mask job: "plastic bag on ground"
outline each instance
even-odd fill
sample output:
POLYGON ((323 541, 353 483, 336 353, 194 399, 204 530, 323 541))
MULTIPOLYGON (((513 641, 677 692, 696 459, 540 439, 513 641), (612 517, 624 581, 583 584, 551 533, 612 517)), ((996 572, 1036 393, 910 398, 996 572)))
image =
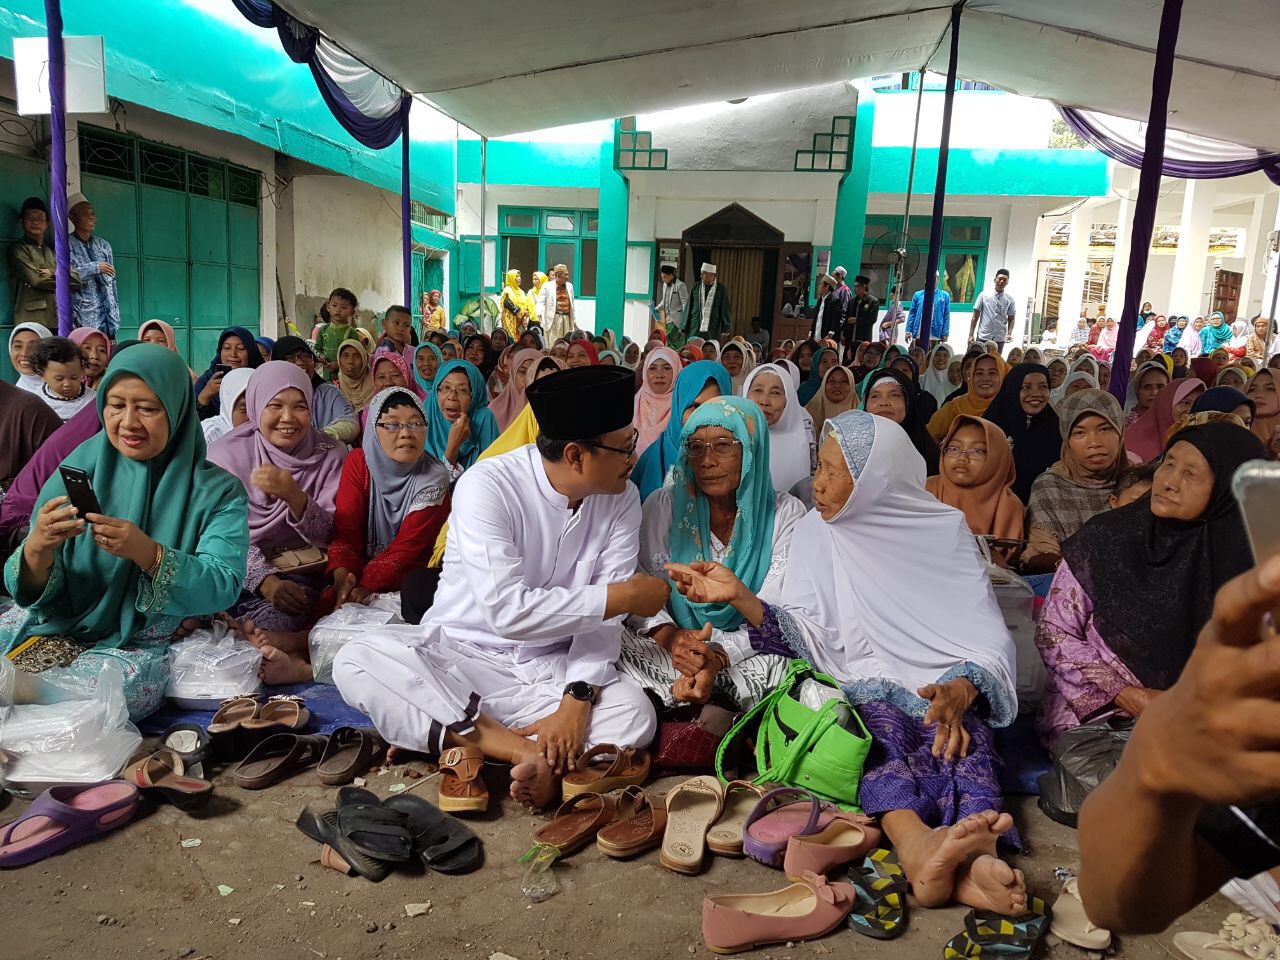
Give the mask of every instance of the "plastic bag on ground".
MULTIPOLYGON (((124 677, 119 669, 108 663, 90 685, 59 670, 49 670, 39 675, 42 704, 14 704, 0 711, 0 748, 6 759, 0 770, 0 782, 10 793, 27 798, 47 788, 62 783, 92 783, 113 778, 139 747, 143 737, 129 719, 124 693, 124 677)), ((0 686, 11 686, 17 675, 0 669, 0 686)))
POLYGON ((231 697, 259 692, 261 685, 258 675, 262 656, 255 647, 235 634, 223 622, 214 622, 210 628, 197 630, 186 638, 169 645, 170 677, 165 696, 187 709, 215 709, 224 700, 231 697))
POLYGON ((367 604, 348 603, 317 621, 309 633, 308 643, 314 681, 332 685, 332 664, 339 650, 348 642, 377 627, 404 622, 399 613, 400 605, 398 593, 373 595, 367 604))

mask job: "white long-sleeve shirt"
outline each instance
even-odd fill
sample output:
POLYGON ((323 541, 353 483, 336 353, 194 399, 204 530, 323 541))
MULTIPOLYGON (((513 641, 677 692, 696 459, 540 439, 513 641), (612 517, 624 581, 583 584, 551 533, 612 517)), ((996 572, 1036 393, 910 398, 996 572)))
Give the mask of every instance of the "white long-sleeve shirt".
POLYGON ((553 654, 566 655, 566 682, 581 681, 604 686, 616 679, 615 663, 620 655, 622 617, 604 620, 608 585, 628 579, 637 569, 641 508, 637 488, 629 483, 622 494, 589 496, 572 512, 565 497, 552 487, 536 447, 531 445, 478 463, 465 472, 455 488, 442 573, 435 599, 422 624, 425 643, 446 636, 451 642, 510 652, 518 663, 553 654))

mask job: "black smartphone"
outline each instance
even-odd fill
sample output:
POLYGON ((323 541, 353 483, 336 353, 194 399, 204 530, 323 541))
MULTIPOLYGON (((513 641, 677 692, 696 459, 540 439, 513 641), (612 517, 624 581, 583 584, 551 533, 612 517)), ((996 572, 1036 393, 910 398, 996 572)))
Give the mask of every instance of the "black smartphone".
POLYGON ((102 510, 94 493, 89 476, 84 470, 63 465, 59 467, 59 472, 64 482, 71 504, 77 509, 79 518, 83 520, 88 513, 102 514, 102 510))
POLYGON ((1260 564, 1280 551, 1280 512, 1276 508, 1280 491, 1280 464, 1261 461, 1252 461, 1241 466, 1233 477, 1233 490, 1239 504, 1256 564, 1260 564))
POLYGON ((218 364, 214 364, 214 369, 215 373, 223 374, 224 375, 234 368, 226 364, 218 364))

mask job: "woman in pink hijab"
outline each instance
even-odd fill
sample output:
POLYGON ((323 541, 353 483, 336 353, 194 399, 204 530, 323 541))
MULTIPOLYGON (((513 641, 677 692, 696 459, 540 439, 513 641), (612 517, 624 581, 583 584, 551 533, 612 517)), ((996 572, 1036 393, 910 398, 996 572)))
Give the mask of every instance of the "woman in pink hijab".
POLYGON ((499 431, 504 431, 520 413, 526 404, 525 389, 533 377, 536 363, 543 358, 542 351, 529 348, 516 350, 509 355, 509 381, 505 389, 494 399, 490 402, 489 407, 497 422, 499 431))
POLYGON ((71 331, 68 338, 79 347, 83 360, 86 386, 95 390, 107 366, 111 353, 111 343, 105 334, 95 328, 81 327, 71 331))
POLYGON ((677 352, 666 346, 657 346, 649 353, 644 362, 640 390, 636 393, 634 424, 638 432, 637 457, 662 435, 671 413, 671 394, 677 374, 683 365, 677 352))

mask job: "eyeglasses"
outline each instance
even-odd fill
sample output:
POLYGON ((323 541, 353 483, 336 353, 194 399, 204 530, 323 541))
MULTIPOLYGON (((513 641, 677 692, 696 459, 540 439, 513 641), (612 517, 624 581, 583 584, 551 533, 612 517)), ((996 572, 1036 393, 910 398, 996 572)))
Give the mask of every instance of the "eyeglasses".
POLYGON ((685 447, 689 459, 693 461, 703 461, 709 452, 714 454, 718 460, 731 456, 736 448, 740 448, 742 444, 740 440, 727 438, 718 438, 710 441, 692 439, 686 442, 685 447))
POLYGON ((459 399, 466 398, 468 401, 472 395, 469 387, 458 389, 443 384, 437 391, 439 395, 450 398, 459 399))
POLYGON ((628 458, 634 455, 638 445, 639 432, 634 430, 632 440, 628 448, 624 448, 614 447, 591 440, 578 441, 580 445, 608 451, 620 454, 628 458))
POLYGON ((988 455, 988 449, 979 447, 969 448, 965 448, 955 445, 950 445, 945 448, 943 452, 946 457, 955 459, 963 457, 967 459, 984 460, 988 455))
POLYGON ((401 431, 406 431, 412 434, 418 434, 424 432, 426 428, 426 424, 422 421, 418 420, 414 420, 406 423, 392 421, 388 422, 377 422, 376 427, 389 435, 398 435, 401 431))

